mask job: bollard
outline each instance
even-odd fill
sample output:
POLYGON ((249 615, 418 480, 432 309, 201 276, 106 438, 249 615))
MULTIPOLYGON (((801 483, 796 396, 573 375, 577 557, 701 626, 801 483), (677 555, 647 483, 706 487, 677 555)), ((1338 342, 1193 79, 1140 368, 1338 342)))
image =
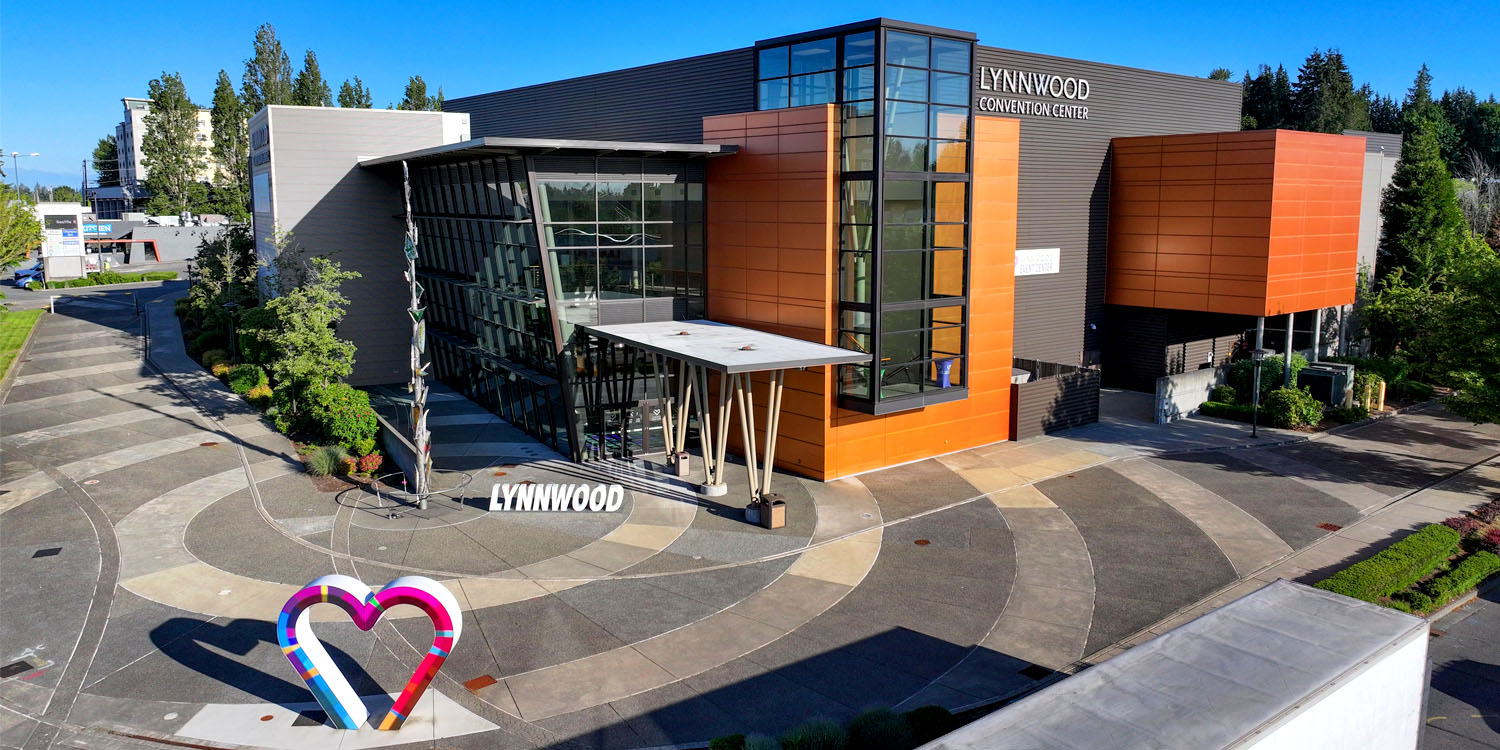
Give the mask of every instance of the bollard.
POLYGON ((50 297, 49 306, 49 313, 55 313, 55 304, 57 297, 54 295, 50 297))

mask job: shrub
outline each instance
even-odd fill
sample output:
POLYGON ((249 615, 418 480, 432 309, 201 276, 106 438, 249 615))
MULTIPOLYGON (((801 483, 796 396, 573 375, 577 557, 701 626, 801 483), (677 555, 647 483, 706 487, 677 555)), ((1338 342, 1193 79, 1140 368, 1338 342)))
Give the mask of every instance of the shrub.
POLYGON ((930 705, 916 708, 902 714, 911 731, 913 745, 925 744, 953 730, 956 723, 954 716, 946 709, 940 706, 930 705))
POLYGON ((216 349, 224 349, 229 343, 229 339, 227 335, 223 330, 215 328, 205 328, 195 337, 194 342, 199 350, 205 352, 216 349))
POLYGON ((1466 537, 1476 534, 1484 526, 1477 519, 1466 516, 1454 516, 1444 520, 1442 524, 1457 531, 1461 536, 1466 537))
POLYGON ((1478 545, 1480 549, 1496 554, 1500 554, 1500 529, 1489 529, 1479 541, 1478 545))
POLYGON ((781 750, 781 745, 775 739, 762 735, 751 735, 745 739, 745 750, 781 750))
POLYGON ((709 744, 709 750, 745 750, 746 742, 746 736, 743 734, 732 734, 711 740, 709 744))
POLYGON ((318 476, 336 475, 342 467, 343 463, 348 457, 342 446, 334 446, 312 447, 306 455, 306 465, 308 473, 318 476))
POLYGON ((1445 604, 1454 598, 1474 588, 1487 578, 1500 570, 1500 556, 1488 551, 1478 551, 1466 558, 1449 571, 1425 583, 1423 588, 1430 599, 1428 606, 1419 608, 1423 611, 1430 611, 1445 604))
POLYGON ((1409 587, 1454 553, 1461 539, 1458 532, 1446 526, 1431 524, 1395 542, 1369 559, 1339 571, 1314 585, 1319 588, 1366 601, 1373 601, 1409 587))
POLYGON ((72 288, 87 287, 95 285, 94 281, 86 277, 82 278, 74 279, 65 282, 67 288, 72 288))
MULTIPOLYGON (((1254 361, 1249 359, 1241 359, 1232 363, 1226 375, 1226 382, 1235 388, 1237 394, 1248 402, 1254 393, 1254 361)), ((1272 355, 1262 360, 1260 384, 1260 395, 1263 400, 1274 389, 1280 387, 1283 379, 1284 359, 1283 355, 1272 355)), ((1302 355, 1294 353, 1291 362, 1291 383, 1296 384, 1298 373, 1309 363, 1302 355)))
POLYGON ((267 411, 268 416, 272 417, 273 425, 280 433, 287 434, 301 430, 303 424, 297 412, 293 409, 292 390, 289 385, 282 385, 273 389, 270 406, 267 411))
POLYGON ((68 284, 66 281, 50 281, 46 282, 46 289, 55 289, 66 288, 68 284))
POLYGON ((357 455, 364 456, 373 453, 377 447, 375 438, 372 437, 359 440, 352 447, 352 452, 357 455))
MULTIPOLYGON (((1253 406, 1247 405, 1209 401, 1202 404, 1199 409, 1199 413, 1207 416, 1233 420, 1248 423, 1252 422, 1254 411, 1253 406)), ((1262 410, 1259 419, 1260 424, 1269 424, 1267 413, 1262 410)))
POLYGON ((304 392, 309 428, 316 429, 328 441, 351 447, 366 439, 373 439, 378 431, 378 424, 367 393, 343 383, 333 383, 327 386, 307 388, 304 392))
POLYGON ((173 280, 177 279, 178 273, 175 271, 153 271, 142 274, 143 280, 148 281, 160 281, 173 280))
POLYGON ((204 365, 211 368, 215 365, 229 362, 230 358, 227 351, 220 349, 205 349, 202 355, 201 359, 204 365))
POLYGON ((1352 383, 1353 397, 1356 404, 1368 408, 1373 407, 1380 387, 1385 381, 1378 373, 1364 370, 1356 369, 1352 383))
POLYGON ((1237 403, 1237 394, 1236 389, 1232 386, 1226 384, 1216 386, 1212 389, 1209 401, 1230 404, 1237 403))
POLYGON ((371 474, 378 470, 383 465, 383 456, 377 452, 372 452, 360 458, 358 462, 358 470, 362 473, 367 474, 371 474))
POLYGON ((1424 401, 1432 398, 1435 393, 1434 387, 1425 383, 1409 380, 1398 383, 1394 388, 1394 394, 1396 398, 1408 401, 1424 401))
POLYGON ((209 367, 213 375, 220 378, 226 378, 232 369, 232 365, 227 362, 218 362, 209 367))
POLYGON ((912 732, 906 721, 892 710, 885 708, 875 708, 867 711, 855 717, 847 727, 848 747, 864 750, 907 750, 912 747, 912 732))
POLYGON ((257 408, 263 410, 268 407, 271 402, 272 396, 272 390, 268 384, 260 384, 250 389, 245 395, 247 401, 257 408))
POLYGON ((1270 423, 1279 428, 1290 428, 1310 424, 1317 424, 1322 419, 1323 405, 1307 389, 1287 388, 1277 388, 1270 393, 1265 402, 1266 411, 1270 414, 1270 423))
POLYGON ((787 732, 779 737, 783 750, 844 750, 847 746, 847 737, 844 728, 838 723, 824 719, 817 719, 801 725, 787 732))
POLYGON ((339 464, 339 475, 352 475, 358 471, 358 460, 352 457, 344 457, 339 464))
POLYGON ((246 309, 239 317, 237 333, 240 353, 245 362, 267 365, 280 354, 276 346, 278 321, 274 312, 262 306, 246 309))
POLYGON ((1493 523, 1500 517, 1500 502, 1492 500, 1474 509, 1472 513, 1479 521, 1486 524, 1493 523))
POLYGON ((233 367, 228 374, 228 384, 232 391, 240 395, 246 395, 257 386, 268 385, 269 381, 265 371, 257 365, 251 364, 241 364, 233 367))
POLYGON ((1354 406, 1335 408, 1328 411, 1327 416, 1334 421, 1344 424, 1349 424, 1365 420, 1369 418, 1369 411, 1363 404, 1357 403, 1354 406))

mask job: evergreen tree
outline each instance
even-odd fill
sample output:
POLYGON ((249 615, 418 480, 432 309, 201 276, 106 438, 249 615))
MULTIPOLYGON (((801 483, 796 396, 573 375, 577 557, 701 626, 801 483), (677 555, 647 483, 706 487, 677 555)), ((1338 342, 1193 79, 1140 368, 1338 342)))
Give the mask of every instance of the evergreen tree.
POLYGON ((403 101, 395 108, 400 110, 423 111, 440 111, 443 99, 441 88, 436 97, 428 97, 426 83, 420 75, 411 76, 405 89, 403 101))
POLYGON ((1431 96, 1432 76, 1427 65, 1422 64, 1402 106, 1402 132, 1408 139, 1419 129, 1427 129, 1435 139, 1446 165, 1456 165, 1461 154, 1458 131, 1445 115, 1444 110, 1431 96))
POLYGON ((189 99, 180 75, 163 73, 160 78, 152 80, 149 85, 151 108, 143 120, 146 126, 141 148, 143 163, 148 169, 147 188, 153 195, 147 209, 154 213, 178 213, 196 208, 206 196, 206 190, 198 179, 205 166, 205 149, 197 141, 198 108, 189 99))
POLYGON ((332 97, 330 88, 322 77, 315 53, 307 49, 302 70, 298 73, 293 86, 291 103, 304 106, 332 106, 332 97))
POLYGON ((99 187, 119 186, 118 148, 115 135, 111 134, 99 139, 92 153, 92 168, 97 177, 99 187))
POLYGON ((1370 130, 1385 133, 1401 133, 1401 106, 1391 96, 1373 95, 1369 103, 1369 111, 1371 123, 1370 130))
POLYGON ((1229 81, 1232 76, 1232 71, 1226 68, 1214 68, 1207 77, 1211 80, 1229 81))
POLYGON ((1284 66, 1278 65, 1272 79, 1271 100, 1274 104, 1276 128, 1293 128, 1293 90, 1291 80, 1284 66))
POLYGON ((254 114, 267 105, 292 104, 292 66, 270 23, 266 23, 257 29, 252 57, 246 61, 243 79, 243 98, 248 114, 254 114))
POLYGON ((236 93, 227 72, 220 70, 214 96, 211 118, 213 133, 213 155, 217 165, 215 203, 219 211, 234 218, 243 219, 249 215, 250 179, 248 163, 249 145, 247 123, 248 116, 244 103, 236 93))
POLYGON ((1446 270, 1457 245, 1469 235, 1466 223, 1458 204, 1451 176, 1442 158, 1440 148, 1429 121, 1419 121, 1416 130, 1404 140, 1402 155, 1382 200, 1381 211, 1383 219, 1379 268, 1386 277, 1399 270, 1418 287, 1425 287, 1439 281, 1446 270))
POLYGON ((340 107, 349 108, 372 108, 372 98, 369 90, 364 87, 360 78, 356 75, 351 81, 346 79, 341 86, 338 96, 338 103, 340 107))
POLYGON ((1339 51, 1335 49, 1324 54, 1315 49, 1301 68, 1293 93, 1297 129, 1313 132, 1340 133, 1346 129, 1367 129, 1369 117, 1366 100, 1355 91, 1352 78, 1339 51))

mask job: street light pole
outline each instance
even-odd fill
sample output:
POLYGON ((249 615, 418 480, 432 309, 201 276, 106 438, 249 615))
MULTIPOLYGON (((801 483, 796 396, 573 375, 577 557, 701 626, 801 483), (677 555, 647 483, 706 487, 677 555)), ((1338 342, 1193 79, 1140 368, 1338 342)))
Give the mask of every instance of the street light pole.
POLYGON ((21 182, 19 172, 18 159, 23 156, 32 157, 41 155, 36 152, 25 154, 13 151, 11 155, 13 162, 13 170, 15 173, 15 182, 17 195, 19 199, 21 182))

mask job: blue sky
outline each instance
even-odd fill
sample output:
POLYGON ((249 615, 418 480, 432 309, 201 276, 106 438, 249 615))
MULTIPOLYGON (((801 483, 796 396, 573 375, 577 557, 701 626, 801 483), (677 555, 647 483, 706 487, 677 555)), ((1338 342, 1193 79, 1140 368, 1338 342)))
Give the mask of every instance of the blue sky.
POLYGON ((225 68, 238 85, 257 25, 271 21, 296 66, 310 46, 335 90, 344 78, 358 74, 373 91, 376 107, 398 102, 407 76, 417 74, 452 97, 622 68, 752 44, 754 40, 881 16, 974 31, 983 44, 1194 75, 1222 66, 1240 73, 1263 62, 1294 70, 1312 48, 1341 47, 1357 81, 1400 98, 1423 61, 1433 69, 1436 90, 1464 86, 1485 95, 1500 94, 1500 56, 1491 54, 1495 29, 1500 27, 1500 2, 1238 3, 1020 2, 820 3, 771 0, 743 3, 681 2, 582 3, 366 2, 183 2, 169 0, 132 6, 85 2, 0 2, 0 149, 43 154, 21 162, 23 180, 78 185, 81 162, 120 119, 122 96, 145 96, 147 82, 164 71, 180 71, 195 102, 209 105, 218 69, 225 68))

